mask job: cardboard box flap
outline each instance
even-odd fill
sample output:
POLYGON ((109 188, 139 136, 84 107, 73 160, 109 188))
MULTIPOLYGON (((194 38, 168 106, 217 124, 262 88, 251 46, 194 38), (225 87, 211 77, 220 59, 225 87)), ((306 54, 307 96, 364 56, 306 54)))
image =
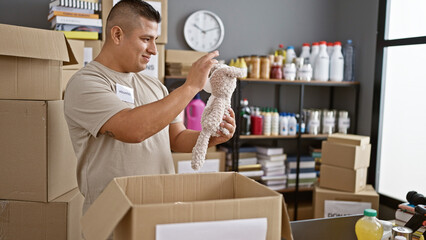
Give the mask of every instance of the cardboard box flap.
POLYGON ((123 192, 116 180, 115 179, 109 183, 109 184, 98 198, 87 211, 81 220, 82 230, 86 240, 98 239, 102 240, 107 239, 117 225, 131 207, 131 202, 123 192))
POLYGON ((282 223, 281 230, 281 237, 286 240, 293 240, 293 237, 291 228, 290 221, 288 213, 286 204, 284 199, 283 197, 282 204, 282 214, 281 225, 282 223))
POLYGON ((357 145, 365 145, 370 143, 370 137, 368 136, 355 135, 351 134, 346 134, 336 133, 331 135, 330 135, 327 140, 330 142, 346 144, 357 145))
POLYGON ((62 32, 32 28, 9 25, 4 24, 0 24, 0 55, 14 56, 21 57, 41 59, 62 61, 69 64, 75 64, 76 60, 69 45, 66 40, 65 36, 62 32))

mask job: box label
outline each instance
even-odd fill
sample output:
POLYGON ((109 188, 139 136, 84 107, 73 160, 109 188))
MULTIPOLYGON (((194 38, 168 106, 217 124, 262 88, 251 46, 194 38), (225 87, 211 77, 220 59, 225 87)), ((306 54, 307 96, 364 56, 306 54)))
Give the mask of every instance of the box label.
POLYGON ((182 223, 168 224, 160 224, 156 225, 156 240, 197 240, 201 239, 206 240, 227 239, 240 240, 265 240, 267 231, 267 218, 255 218, 251 219, 246 219, 202 222, 182 223))
POLYGON ((372 206, 370 202, 363 202, 345 201, 325 200, 324 203, 324 216, 325 218, 330 217, 334 217, 351 215, 358 214, 363 214, 364 210, 364 209, 371 208, 372 206))
POLYGON ((186 161, 180 161, 178 162, 178 166, 177 173, 187 173, 206 172, 219 172, 220 162, 220 160, 218 159, 206 159, 204 164, 202 168, 197 171, 193 170, 191 166, 191 162, 190 160, 186 161))

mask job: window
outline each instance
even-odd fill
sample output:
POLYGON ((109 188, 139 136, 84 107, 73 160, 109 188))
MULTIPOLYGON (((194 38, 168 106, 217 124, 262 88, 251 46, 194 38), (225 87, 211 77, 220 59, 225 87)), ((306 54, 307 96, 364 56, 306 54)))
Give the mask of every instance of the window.
POLYGON ((426 75, 424 70, 426 66, 426 13, 426 0, 380 0, 376 63, 376 69, 373 112, 378 113, 373 115, 372 128, 372 139, 377 145, 377 152, 371 155, 376 156, 376 189, 380 194, 399 201, 406 201, 406 193, 413 190, 426 195, 426 171, 422 170, 426 162, 426 75))

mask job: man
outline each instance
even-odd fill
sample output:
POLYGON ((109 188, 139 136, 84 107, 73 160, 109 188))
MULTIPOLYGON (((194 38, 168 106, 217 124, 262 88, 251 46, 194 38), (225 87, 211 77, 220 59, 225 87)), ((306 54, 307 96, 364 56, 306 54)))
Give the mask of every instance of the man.
MULTIPOLYGON (((138 73, 146 68, 151 56, 157 54, 155 41, 160 17, 159 13, 148 4, 140 0, 122 0, 112 8, 107 20, 105 43, 98 57, 74 75, 67 85, 64 101, 65 117, 67 121, 73 146, 78 160, 77 177, 80 190, 85 197, 84 213, 114 177, 134 175, 175 173, 170 150, 178 152, 191 152, 200 132, 186 129, 178 115, 193 98, 204 86, 211 68, 217 61, 218 52, 212 52, 199 59, 193 64, 186 81, 181 87, 168 94, 167 90, 157 79, 138 73)), ((226 141, 231 138, 235 130, 234 112, 230 109, 231 117, 224 118, 222 125, 230 131, 230 135, 223 135, 210 139, 210 147, 226 141)))

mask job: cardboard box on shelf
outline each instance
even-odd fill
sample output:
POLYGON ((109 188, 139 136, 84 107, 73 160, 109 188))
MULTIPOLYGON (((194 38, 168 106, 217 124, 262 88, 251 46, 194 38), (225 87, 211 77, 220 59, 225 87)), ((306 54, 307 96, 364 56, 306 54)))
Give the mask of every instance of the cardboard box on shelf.
POLYGON ((68 41, 71 47, 73 53, 75 57, 78 64, 69 65, 63 66, 63 70, 77 70, 82 68, 83 66, 84 68, 84 41, 80 40, 72 40, 68 39, 68 41))
POLYGON ((69 44, 62 32, 0 24, 0 99, 18 99, 41 100, 58 100, 62 99, 62 94, 65 87, 62 84, 61 78, 62 74, 62 65, 73 64, 78 64, 69 44))
POLYGON ((77 186, 76 173, 76 158, 73 149, 64 115, 63 106, 63 100, 51 101, 0 100, 0 128, 2 132, 0 135, 0 151, 2 155, 2 159, 0 162, 0 199, 5 199, 29 201, 47 202, 54 199, 77 186))
POLYGON ((320 187, 350 192, 357 192, 362 190, 365 188, 367 179, 367 168, 352 169, 337 167, 325 164, 322 163, 320 169, 320 187))
POLYGON ((360 145, 358 146, 369 144, 370 142, 370 137, 366 136, 349 134, 336 133, 329 136, 328 136, 327 140, 330 142, 346 144, 355 145, 360 145))
POLYGON ((92 60, 96 58, 99 54, 102 48, 103 43, 102 42, 101 40, 84 40, 84 47, 87 48, 91 48, 92 50, 92 60))
MULTIPOLYGON (((153 6, 156 10, 160 12, 161 18, 161 22, 158 27, 158 38, 155 43, 163 44, 167 44, 168 39, 167 32, 167 23, 168 7, 167 5, 168 1, 166 0, 146 0, 146 3, 147 2, 153 6)), ((105 41, 105 34, 106 22, 108 15, 115 3, 119 2, 120 1, 110 0, 102 0, 102 22, 103 28, 102 39, 104 43, 105 41)))
POLYGON ((53 200, 49 203, 19 201, 7 200, 0 200, 0 220, 1 240, 29 239, 48 240, 81 240, 81 233, 80 220, 82 213, 83 197, 76 188, 53 200))
POLYGON ((293 240, 286 207, 282 195, 250 179, 236 173, 199 173, 197 174, 180 174, 126 177, 115 178, 95 201, 82 218, 82 227, 84 235, 87 239, 106 239, 114 230, 114 239, 124 239, 128 240, 139 239, 155 239, 157 224, 199 222, 256 218, 267 218, 267 239, 278 239, 282 236, 289 240, 293 240))
POLYGON ((357 145, 345 144, 334 142, 328 141, 322 141, 322 159, 321 157, 322 164, 326 164, 341 167, 353 169, 365 168, 369 167, 370 159, 371 148, 371 144, 357 145))
MULTIPOLYGON (((324 215, 324 208, 326 200, 347 202, 346 207, 347 208, 351 206, 356 208, 357 203, 361 204, 364 203, 371 203, 371 208, 378 210, 379 206, 379 196, 371 185, 367 185, 364 190, 356 193, 350 193, 327 189, 316 186, 314 190, 313 203, 314 201, 314 217, 319 218, 328 217, 324 215)), ((334 216, 338 216, 345 215, 345 212, 352 209, 345 209, 340 210, 336 209, 333 213, 327 213, 334 216)))
MULTIPOLYGON (((207 151, 205 165, 199 170, 201 171, 205 170, 209 172, 224 172, 225 170, 225 163, 226 153, 222 151, 212 152, 207 151)), ((191 165, 192 153, 172 153, 175 169, 176 173, 188 173, 188 170, 192 172, 193 171, 191 167, 191 165)))

